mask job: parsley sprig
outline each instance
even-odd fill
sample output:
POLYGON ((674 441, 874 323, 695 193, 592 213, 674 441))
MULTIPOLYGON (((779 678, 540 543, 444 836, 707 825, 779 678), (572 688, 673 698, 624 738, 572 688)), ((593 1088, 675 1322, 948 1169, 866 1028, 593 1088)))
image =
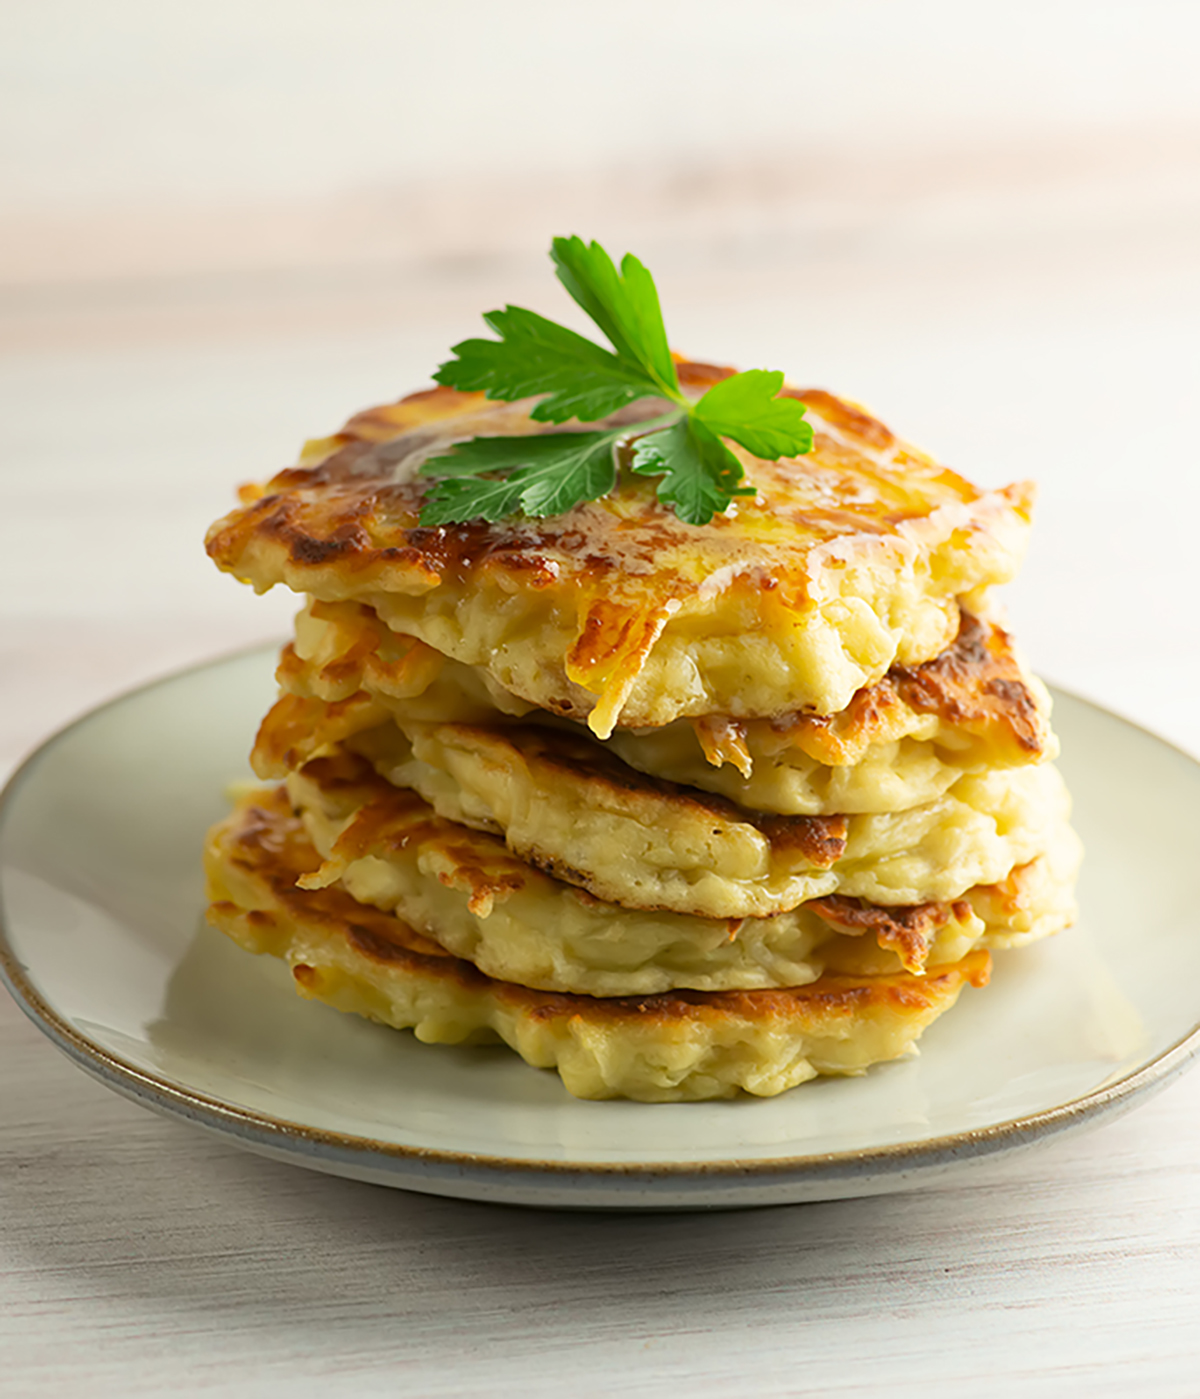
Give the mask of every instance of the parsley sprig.
POLYGON ((781 396, 783 373, 756 369, 721 380, 696 401, 683 394, 669 347, 655 283, 638 258, 626 253, 619 270, 602 246, 573 237, 554 239, 551 251, 558 279, 610 342, 611 350, 529 310, 512 306, 483 316, 499 339, 470 339, 459 343, 433 376, 437 383, 507 401, 538 396, 530 418, 541 423, 596 423, 636 400, 664 399, 663 412, 649 421, 596 431, 566 430, 526 436, 478 436, 422 463, 421 474, 439 478, 427 494, 420 516, 422 525, 435 526, 474 520, 496 521, 518 512, 537 517, 559 514, 613 491, 618 476, 617 447, 632 440, 631 471, 658 478, 657 495, 690 525, 706 524, 738 497, 756 493, 744 484, 743 465, 722 439, 730 439, 764 460, 811 451, 812 431, 801 402, 781 396))

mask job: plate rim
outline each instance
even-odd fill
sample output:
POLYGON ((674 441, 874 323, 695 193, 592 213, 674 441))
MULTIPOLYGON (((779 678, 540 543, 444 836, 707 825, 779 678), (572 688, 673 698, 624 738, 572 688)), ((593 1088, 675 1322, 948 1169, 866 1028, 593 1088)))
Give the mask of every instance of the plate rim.
MULTIPOLYGON (((0 978, 25 1016, 71 1061, 110 1088, 149 1107, 275 1151, 302 1148, 369 1165, 440 1167, 470 1174, 544 1176, 612 1182, 629 1178, 671 1181, 798 1177, 813 1181, 857 1175, 875 1168, 881 1173, 906 1173, 956 1160, 984 1157, 1093 1123, 1132 1104, 1143 1093, 1164 1088, 1200 1054, 1200 1016, 1190 1031, 1131 1071, 1088 1092, 1038 1112, 937 1137, 845 1151, 762 1158, 620 1162, 588 1160, 548 1160, 418 1146, 314 1127, 234 1104, 138 1066, 86 1036, 46 1000, 31 981, 10 940, 4 903, 0 898, 0 978)), ((276 650, 279 642, 258 642, 192 663, 123 690, 54 730, 23 758, 0 791, 0 836, 7 825, 21 788, 52 747, 108 710, 196 673, 276 650)), ((1138 722, 1058 684, 1052 690, 1071 701, 1135 730, 1193 767, 1200 767, 1200 758, 1138 722)))

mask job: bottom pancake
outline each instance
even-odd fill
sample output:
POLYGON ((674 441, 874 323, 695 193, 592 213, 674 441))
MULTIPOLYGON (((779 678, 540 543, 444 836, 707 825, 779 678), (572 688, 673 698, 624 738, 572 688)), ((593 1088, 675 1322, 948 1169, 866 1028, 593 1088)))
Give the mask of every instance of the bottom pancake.
POLYGON ((772 1096, 820 1074, 854 1074, 907 1053, 928 1024, 953 1004, 964 985, 984 986, 991 968, 989 954, 981 949, 924 977, 905 972, 875 976, 825 975, 803 987, 769 991, 673 992, 641 997, 602 998, 534 990, 492 979, 415 932, 393 915, 359 903, 339 886, 303 891, 295 883, 322 863, 281 789, 252 792, 209 834, 206 851, 211 921, 250 952, 274 954, 289 963, 299 994, 398 1028, 411 1028, 419 1039, 432 1043, 504 1041, 532 1066, 557 1069, 569 1093, 588 1099, 620 1097, 657 1102, 723 1098, 740 1092, 772 1096))

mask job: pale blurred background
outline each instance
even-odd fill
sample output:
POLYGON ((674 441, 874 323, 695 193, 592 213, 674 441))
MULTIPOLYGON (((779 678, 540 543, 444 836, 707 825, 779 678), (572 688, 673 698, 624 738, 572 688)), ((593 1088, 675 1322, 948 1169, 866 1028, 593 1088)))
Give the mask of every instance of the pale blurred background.
POLYGON ((544 254, 552 234, 575 232, 638 253, 656 272, 674 344, 694 356, 769 368, 866 402, 895 428, 975 479, 994 484, 1031 474, 1043 487, 1035 547, 1010 603, 1019 636, 1041 670, 1200 749, 1200 616, 1192 602, 1200 492, 1195 419, 1200 355, 1200 5, 1159 1, 1009 0, 1005 4, 904 0, 601 3, 366 0, 7 1, 0 10, 0 716, 0 770, 52 727, 107 694, 152 674, 285 629, 290 598, 256 598, 211 568, 200 547, 205 524, 231 504, 234 483, 286 465, 303 438, 333 429, 353 410, 422 385, 452 341, 479 330, 478 313, 510 299, 570 319, 544 254))

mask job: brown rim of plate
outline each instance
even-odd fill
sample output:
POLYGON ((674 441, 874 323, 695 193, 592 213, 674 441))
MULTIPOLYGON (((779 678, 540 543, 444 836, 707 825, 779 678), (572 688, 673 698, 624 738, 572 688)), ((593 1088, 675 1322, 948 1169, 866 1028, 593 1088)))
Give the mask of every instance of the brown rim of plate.
MULTIPOLYGON (((369 1166, 371 1157, 451 1168, 461 1172, 586 1177, 602 1180, 657 1177, 665 1180, 775 1178, 801 1172, 810 1180, 846 1177, 876 1165, 896 1172, 966 1158, 986 1157, 1010 1145, 1028 1145, 1128 1106, 1142 1090, 1161 1089, 1179 1075, 1200 1051, 1200 1020, 1189 1032, 1127 1074, 1057 1106, 984 1127, 924 1140, 852 1150, 758 1160, 609 1162, 601 1161, 544 1161, 405 1145, 362 1136, 307 1127, 250 1109, 241 1108, 139 1068, 88 1039, 53 1008, 35 988, 9 943, 3 903, 0 899, 0 978, 29 1019, 71 1060, 129 1098, 208 1127, 241 1129, 236 1134, 268 1148, 300 1144, 331 1149, 345 1160, 369 1166)), ((51 747, 97 715, 129 699, 201 671, 261 653, 269 660, 279 648, 277 644, 247 646, 123 691, 54 731, 18 765, 0 793, 0 841, 15 797, 28 774, 51 747)), ((1107 718, 1114 718, 1194 765, 1198 760, 1176 744, 1090 700, 1060 688, 1059 694, 1107 718)), ((638 1111, 686 1111, 690 1104, 638 1104, 638 1111)))

